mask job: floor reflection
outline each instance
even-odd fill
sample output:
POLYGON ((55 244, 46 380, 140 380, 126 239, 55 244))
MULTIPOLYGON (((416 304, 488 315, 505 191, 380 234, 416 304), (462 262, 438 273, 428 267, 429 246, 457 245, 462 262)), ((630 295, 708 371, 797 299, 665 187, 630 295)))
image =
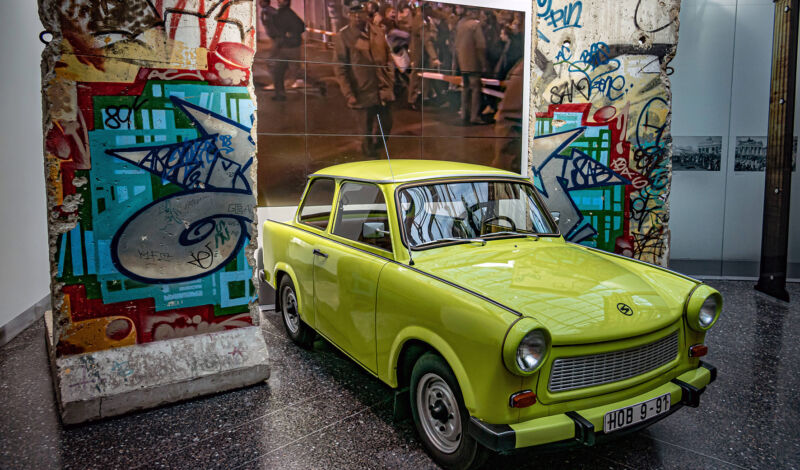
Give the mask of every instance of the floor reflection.
MULTIPOLYGON (((393 392, 330 345, 320 340, 310 352, 297 348, 286 339, 278 313, 267 312, 263 328, 270 353, 272 376, 268 383, 94 423, 64 429, 58 421, 53 398, 41 325, 35 325, 0 350, 0 389, 4 406, 0 406, 0 468, 348 468, 436 468, 418 441, 411 422, 393 419, 393 392)), ((645 430, 596 447, 557 452, 530 450, 492 457, 484 468, 567 468, 572 469, 645 468, 788 468, 800 461, 800 364, 800 323, 790 319, 800 317, 800 302, 779 303, 754 292, 751 282, 711 282, 725 295, 725 312, 707 340, 710 350, 707 360, 719 368, 719 379, 704 393, 699 409, 684 408, 645 430)), ((789 285, 791 298, 800 299, 800 284, 789 285)))

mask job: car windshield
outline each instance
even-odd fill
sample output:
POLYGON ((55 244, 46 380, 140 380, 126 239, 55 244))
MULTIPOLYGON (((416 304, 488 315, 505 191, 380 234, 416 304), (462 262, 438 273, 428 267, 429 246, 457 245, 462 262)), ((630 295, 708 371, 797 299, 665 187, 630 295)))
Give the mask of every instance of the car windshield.
POLYGON ((399 206, 406 238, 411 248, 450 243, 466 243, 478 240, 518 236, 555 235, 557 231, 536 198, 532 186, 526 183, 503 180, 489 181, 470 181, 410 186, 399 191, 399 206))

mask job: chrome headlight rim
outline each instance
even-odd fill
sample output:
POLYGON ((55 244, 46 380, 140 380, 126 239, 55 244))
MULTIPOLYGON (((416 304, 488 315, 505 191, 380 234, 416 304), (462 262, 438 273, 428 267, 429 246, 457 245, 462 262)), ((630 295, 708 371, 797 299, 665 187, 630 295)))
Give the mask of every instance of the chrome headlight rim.
POLYGON ((539 372, 548 359, 552 346, 551 337, 548 331, 544 328, 537 321, 530 317, 521 317, 511 325, 507 333, 503 344, 502 355, 503 362, 508 370, 515 375, 524 376, 530 376, 539 372), (540 356, 540 358, 533 368, 527 369, 518 361, 518 353, 523 342, 526 338, 530 339, 537 336, 543 343, 543 352, 540 356))
POLYGON ((686 303, 686 318, 689 327, 698 332, 706 332, 715 325, 719 318, 722 308, 722 297, 720 293, 714 289, 704 284, 700 284, 692 293, 686 303))
POLYGON ((545 330, 538 328, 532 330, 525 334, 518 344, 516 352, 516 367, 523 373, 528 374, 536 372, 544 363, 549 351, 549 342, 545 330), (525 365, 527 357, 536 356, 533 354, 523 352, 523 348, 536 348, 540 349, 538 356, 539 356, 534 365, 526 367, 525 365))

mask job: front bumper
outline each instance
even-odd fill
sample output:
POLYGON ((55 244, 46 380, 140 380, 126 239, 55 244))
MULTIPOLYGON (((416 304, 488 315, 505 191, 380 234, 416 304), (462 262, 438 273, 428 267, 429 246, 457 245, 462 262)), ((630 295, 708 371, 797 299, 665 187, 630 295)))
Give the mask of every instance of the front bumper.
POLYGON ((666 384, 631 398, 593 408, 572 411, 509 425, 492 425, 472 417, 469 424, 469 434, 487 448, 496 451, 506 451, 519 448, 549 444, 561 444, 568 445, 578 443, 591 446, 609 436, 618 436, 639 430, 652 424, 680 409, 683 405, 694 407, 699 406, 700 395, 704 392, 706 386, 716 379, 717 371, 714 366, 701 361, 699 368, 684 373, 666 384), (665 394, 670 392, 672 406, 668 412, 641 423, 607 435, 602 432, 604 416, 606 412, 648 400, 665 394))

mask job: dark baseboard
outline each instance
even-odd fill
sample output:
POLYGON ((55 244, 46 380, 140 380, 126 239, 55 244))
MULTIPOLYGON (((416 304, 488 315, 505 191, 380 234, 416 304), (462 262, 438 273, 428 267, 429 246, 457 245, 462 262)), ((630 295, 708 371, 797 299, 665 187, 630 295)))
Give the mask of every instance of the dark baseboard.
MULTIPOLYGON (((670 259, 669 265, 670 269, 695 277, 703 279, 738 280, 756 281, 759 277, 759 262, 755 261, 748 261, 679 259, 670 259)), ((787 268, 787 282, 800 282, 800 263, 788 263, 787 268)))
POLYGON ((6 324, 0 327, 0 347, 9 342, 16 336, 42 317, 46 311, 50 309, 51 301, 49 292, 45 297, 18 315, 6 324))

